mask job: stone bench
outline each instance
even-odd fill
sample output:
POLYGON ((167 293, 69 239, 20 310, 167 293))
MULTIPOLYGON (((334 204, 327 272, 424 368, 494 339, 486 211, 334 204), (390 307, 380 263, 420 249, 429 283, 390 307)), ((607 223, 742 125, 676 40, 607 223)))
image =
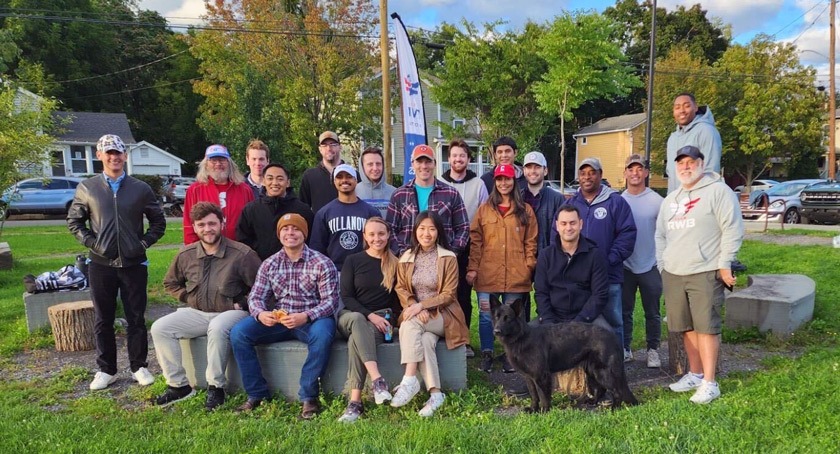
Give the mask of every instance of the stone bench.
POLYGON ((769 331, 778 336, 783 337, 789 336, 802 324, 811 320, 813 316, 815 297, 815 282, 807 276, 791 274, 783 275, 752 275, 748 277, 748 287, 731 293, 725 300, 725 326, 732 329, 757 327, 761 333, 769 331))
POLYGON ((62 291, 39 293, 32 294, 24 291, 23 296, 28 332, 32 333, 43 327, 50 326, 48 315, 48 311, 49 307, 65 303, 91 300, 89 288, 84 290, 62 291))
MULTIPOLYGON (((298 399, 300 372, 307 355, 306 344, 293 340, 257 346, 257 351, 265 378, 272 393, 280 392, 289 399, 298 399)), ((461 390, 467 387, 465 346, 451 350, 447 349, 445 341, 441 340, 437 343, 436 350, 442 388, 450 390, 461 390)), ((207 360, 206 356, 207 340, 206 335, 192 339, 181 339, 182 361, 192 387, 203 388, 207 386, 205 375, 207 360)), ((331 354, 327 369, 321 380, 321 392, 342 393, 345 389, 348 367, 347 341, 337 339, 333 342, 331 354)), ((400 364, 400 350, 398 342, 390 344, 379 344, 377 350, 379 371, 392 388, 401 381, 404 371, 404 366, 400 364)), ((228 381, 227 391, 235 392, 243 389, 240 372, 231 351, 226 374, 228 381)), ((422 380, 422 376, 418 375, 418 379, 422 380)))

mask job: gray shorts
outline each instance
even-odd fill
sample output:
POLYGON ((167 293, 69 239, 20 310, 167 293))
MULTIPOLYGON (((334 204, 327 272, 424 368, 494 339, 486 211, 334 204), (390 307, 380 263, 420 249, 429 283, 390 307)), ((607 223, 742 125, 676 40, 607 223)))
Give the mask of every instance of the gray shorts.
POLYGON ((695 331, 702 334, 720 334, 722 322, 721 313, 724 300, 724 285, 717 276, 718 271, 712 271, 683 276, 674 275, 663 270, 662 278, 668 329, 673 332, 695 331))

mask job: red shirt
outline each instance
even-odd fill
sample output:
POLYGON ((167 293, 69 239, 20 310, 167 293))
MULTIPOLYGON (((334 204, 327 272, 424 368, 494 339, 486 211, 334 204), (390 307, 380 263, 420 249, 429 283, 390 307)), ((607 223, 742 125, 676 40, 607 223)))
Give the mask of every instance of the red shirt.
POLYGON ((225 217, 225 226, 223 233, 228 239, 235 240, 235 232, 239 217, 245 205, 254 199, 253 191, 247 183, 235 184, 231 183, 223 184, 218 184, 208 177, 208 183, 194 182, 186 191, 184 206, 184 219, 183 223, 184 233, 184 243, 188 245, 199 240, 195 233, 189 216, 190 210, 195 203, 202 201, 212 202, 221 206, 225 217))

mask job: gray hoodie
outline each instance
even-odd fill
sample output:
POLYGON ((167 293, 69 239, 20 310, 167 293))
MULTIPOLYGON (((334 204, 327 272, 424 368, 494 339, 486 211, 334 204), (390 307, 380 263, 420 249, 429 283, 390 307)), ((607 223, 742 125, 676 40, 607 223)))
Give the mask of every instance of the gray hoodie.
POLYGON ((744 228, 739 204, 733 191, 724 184, 720 175, 707 171, 691 189, 680 188, 668 194, 662 203, 658 216, 655 237, 657 265, 660 271, 667 271, 672 274, 682 276, 722 269, 730 269, 731 263, 736 257, 744 236, 744 228))
POLYGON ((668 178, 668 194, 679 188, 681 184, 677 176, 675 163, 676 153, 679 149, 687 145, 693 145, 700 149, 704 156, 704 171, 720 173, 721 167, 722 143, 720 135, 715 126, 715 121, 711 109, 707 106, 700 106, 694 119, 687 125, 683 127, 678 125, 676 129, 670 136, 667 142, 666 171, 668 178))

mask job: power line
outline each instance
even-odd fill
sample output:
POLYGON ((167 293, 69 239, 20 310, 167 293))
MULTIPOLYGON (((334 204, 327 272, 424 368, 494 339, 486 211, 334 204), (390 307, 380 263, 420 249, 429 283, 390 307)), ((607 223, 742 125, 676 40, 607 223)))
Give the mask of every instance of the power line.
POLYGON ((184 50, 174 54, 146 63, 144 63, 134 67, 116 71, 109 73, 98 75, 80 78, 61 81, 57 81, 56 83, 60 84, 77 82, 89 80, 106 77, 131 71, 139 69, 156 64, 169 59, 188 52, 188 50, 184 50))
POLYGON ((823 9, 817 16, 812 23, 807 26, 791 43, 791 44, 795 44, 804 34, 806 32, 815 25, 815 24, 822 16, 825 12, 827 8, 828 10, 829 5, 826 5, 823 9))
POLYGON ((113 95, 133 92, 164 87, 187 82, 190 82, 203 79, 203 77, 195 77, 197 78, 186 79, 178 81, 161 84, 156 85, 123 90, 106 93, 101 93, 90 95, 73 97, 73 99, 83 99, 96 97, 113 95))
POLYGON ((815 4, 801 15, 780 29, 776 32, 768 36, 775 37, 784 30, 792 25, 797 22, 810 12, 820 5, 820 4, 824 2, 819 2, 815 4))

